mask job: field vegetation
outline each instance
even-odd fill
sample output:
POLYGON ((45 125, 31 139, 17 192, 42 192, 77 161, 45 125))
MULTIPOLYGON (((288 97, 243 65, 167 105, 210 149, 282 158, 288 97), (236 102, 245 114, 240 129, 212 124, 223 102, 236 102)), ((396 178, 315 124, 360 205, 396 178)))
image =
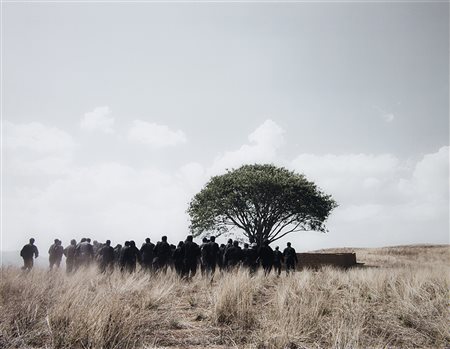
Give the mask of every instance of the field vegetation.
POLYGON ((122 274, 117 271, 109 275, 97 273, 94 268, 66 276, 63 270, 50 272, 37 268, 26 274, 14 266, 1 269, 0 298, 0 348, 259 348, 448 348, 450 344, 449 282, 450 260, 449 246, 405 246, 376 249, 356 249, 358 261, 365 263, 364 267, 347 270, 329 269, 297 271, 294 275, 277 277, 272 274, 266 277, 260 272, 251 277, 244 269, 216 275, 213 280, 199 274, 190 281, 180 280, 171 270, 165 275, 150 275, 142 271, 131 274, 122 274))

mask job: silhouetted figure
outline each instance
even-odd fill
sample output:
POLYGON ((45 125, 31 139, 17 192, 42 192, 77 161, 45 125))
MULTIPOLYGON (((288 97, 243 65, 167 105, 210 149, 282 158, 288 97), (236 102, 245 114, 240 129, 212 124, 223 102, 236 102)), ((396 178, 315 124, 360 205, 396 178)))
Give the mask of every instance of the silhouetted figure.
POLYGON ((154 257, 153 265, 155 270, 161 270, 166 273, 167 268, 171 255, 171 250, 170 246, 167 241, 167 236, 162 236, 161 241, 157 242, 157 243, 154 249, 154 253, 155 259, 154 257))
POLYGON ((227 268, 233 268, 238 266, 242 259, 242 250, 239 245, 239 241, 234 241, 232 245, 225 250, 225 264, 227 268))
POLYGON ((146 238, 144 244, 142 244, 140 251, 141 256, 142 260, 142 267, 147 270, 149 271, 152 269, 152 265, 154 257, 154 250, 155 246, 152 242, 151 244, 150 238, 146 238))
POLYGON ((215 241, 215 236, 211 236, 210 239, 209 243, 205 246, 206 251, 205 255, 206 261, 206 265, 207 273, 213 275, 215 272, 217 264, 220 258, 220 250, 219 246, 215 241))
POLYGON ((282 264, 284 259, 283 256, 283 254, 279 250, 279 246, 276 246, 274 253, 273 265, 275 270, 275 272, 279 277, 281 274, 282 264))
POLYGON ((100 270, 103 274, 106 270, 112 271, 114 268, 115 253, 114 249, 111 245, 111 241, 107 240, 100 250, 98 251, 99 259, 99 266, 100 270))
POLYGON ((248 259, 249 245, 248 243, 244 243, 244 246, 242 250, 242 264, 244 267, 248 267, 248 263, 247 261, 248 259))
POLYGON ((34 244, 35 240, 34 238, 30 238, 29 243, 23 246, 22 251, 21 249, 20 255, 23 259, 24 261, 24 265, 22 268, 22 270, 30 271, 33 267, 33 255, 36 259, 39 255, 39 253, 37 248, 34 244))
POLYGON ((94 254, 93 247, 90 243, 90 238, 82 238, 79 244, 77 245, 76 250, 76 260, 77 268, 80 267, 87 267, 90 265, 94 258, 94 254))
POLYGON ((289 242, 288 242, 286 247, 283 252, 284 260, 285 258, 286 270, 286 274, 288 275, 291 271, 295 271, 296 265, 298 261, 297 255, 295 249, 291 247, 291 243, 289 242))
POLYGON ((228 249, 232 247, 233 245, 233 241, 230 237, 230 239, 228 239, 227 243, 224 248, 222 252, 223 267, 226 268, 228 267, 225 255, 228 249))
POLYGON ((192 235, 188 235, 182 247, 182 252, 184 259, 184 275, 188 278, 195 276, 197 269, 198 263, 198 259, 201 253, 200 248, 193 240, 192 235))
POLYGON ((76 262, 76 240, 72 239, 69 246, 66 247, 63 252, 66 258, 66 273, 70 273, 75 270, 76 262))
POLYGON ((207 262, 208 244, 209 242, 207 238, 205 236, 202 240, 202 244, 200 246, 200 262, 201 274, 204 275, 206 271, 207 267, 207 262))
POLYGON ((258 247, 257 243, 253 242, 251 245, 251 247, 248 251, 248 264, 250 268, 250 274, 252 274, 256 273, 258 266, 258 261, 259 257, 258 252, 258 247))
POLYGON ((92 245, 93 247, 94 256, 96 259, 99 255, 99 253, 100 249, 104 246, 96 240, 94 240, 92 245))
POLYGON ((122 250, 121 261, 121 271, 125 270, 131 273, 135 271, 136 269, 136 263, 141 261, 140 260, 140 253, 136 246, 134 241, 126 241, 125 246, 122 250))
POLYGON ((172 258, 174 263, 174 267, 176 272, 180 277, 183 276, 184 268, 184 263, 183 249, 184 241, 179 241, 178 245, 174 251, 173 250, 172 258))
POLYGON ((269 241, 265 240, 259 250, 259 258, 260 260, 266 276, 267 275, 269 274, 272 268, 274 259, 274 254, 273 250, 269 245, 269 241))
POLYGON ((54 265, 59 269, 60 265, 64 251, 64 249, 61 244, 63 243, 58 239, 54 239, 54 244, 51 245, 48 251, 49 257, 49 266, 50 270, 52 270, 54 265))
POLYGON ((120 261, 122 249, 122 245, 121 244, 117 244, 114 248, 114 263, 116 266, 120 266, 120 261))
POLYGON ((223 270, 225 266, 224 261, 224 257, 226 246, 225 244, 221 244, 219 247, 219 254, 217 262, 218 265, 220 270, 223 270))

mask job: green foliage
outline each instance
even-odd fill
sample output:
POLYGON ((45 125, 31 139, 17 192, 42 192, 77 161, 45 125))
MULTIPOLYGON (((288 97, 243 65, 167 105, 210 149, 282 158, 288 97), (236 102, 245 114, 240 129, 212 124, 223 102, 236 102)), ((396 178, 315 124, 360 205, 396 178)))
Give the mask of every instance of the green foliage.
POLYGON ((213 232, 218 235, 228 232, 236 228, 240 229, 249 240, 260 244, 266 239, 272 242, 292 232, 312 230, 326 232, 324 223, 331 212, 337 205, 330 195, 326 195, 319 190, 315 184, 307 180, 304 175, 298 174, 281 167, 266 164, 262 165, 253 165, 245 165, 235 170, 229 170, 226 174, 212 177, 202 190, 194 196, 187 211, 191 219, 191 231, 194 236, 205 235, 213 232))

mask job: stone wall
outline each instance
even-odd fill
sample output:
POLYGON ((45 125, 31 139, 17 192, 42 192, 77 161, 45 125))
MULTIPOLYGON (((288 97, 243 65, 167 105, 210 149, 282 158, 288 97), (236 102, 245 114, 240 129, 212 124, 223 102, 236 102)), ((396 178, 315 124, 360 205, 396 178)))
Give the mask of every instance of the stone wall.
POLYGON ((331 266, 343 268, 348 268, 356 265, 356 253, 297 253, 298 261, 297 268, 301 269, 304 268, 311 268, 315 269, 319 268, 323 266, 331 266))

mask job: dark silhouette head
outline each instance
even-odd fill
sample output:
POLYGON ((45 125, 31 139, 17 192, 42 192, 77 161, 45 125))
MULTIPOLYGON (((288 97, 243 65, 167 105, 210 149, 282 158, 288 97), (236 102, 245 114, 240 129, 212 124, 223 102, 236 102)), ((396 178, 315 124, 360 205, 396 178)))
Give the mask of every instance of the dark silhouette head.
POLYGON ((230 244, 233 244, 233 240, 231 238, 227 240, 229 241, 226 243, 230 244))
POLYGON ((82 238, 80 241, 80 243, 86 242, 86 238, 82 238))
POLYGON ((178 247, 182 247, 184 244, 184 242, 183 241, 179 241, 178 246, 178 247))
POLYGON ((29 241, 30 244, 34 244, 35 240, 34 238, 30 238, 29 241))
POLYGON ((147 238, 145 239, 146 243, 150 243, 150 238, 147 238))
POLYGON ((124 245, 126 246, 130 246, 130 241, 125 241, 124 245))
POLYGON ((222 244, 221 243, 220 248, 225 248, 226 247, 225 244, 222 244))
POLYGON ((233 243, 233 246, 238 247, 239 245, 239 241, 235 240, 233 243))
POLYGON ((110 246, 111 242, 110 240, 106 240, 106 243, 104 243, 108 246, 110 246))
POLYGON ((208 241, 208 240, 205 236, 202 240, 203 243, 207 243, 208 241))
POLYGON ((135 247, 135 241, 133 240, 130 241, 130 246, 135 247))
POLYGON ((186 239, 186 241, 192 242, 193 240, 193 236, 192 235, 188 235, 186 239))
POLYGON ((211 242, 215 242, 215 236, 211 236, 210 239, 211 242))
POLYGON ((59 240, 58 239, 54 239, 54 243, 57 244, 59 240))
POLYGON ((276 246, 275 249, 277 252, 279 250, 279 246, 276 246))
POLYGON ((248 243, 244 243, 244 248, 248 249, 249 245, 248 243))
POLYGON ((162 236, 161 240, 164 242, 168 241, 167 240, 167 236, 162 236))
POLYGON ((76 245, 76 240, 74 239, 73 238, 70 242, 71 245, 76 245))
POLYGON ((287 242, 287 246, 290 247, 291 247, 291 242, 287 242))
POLYGON ((91 240, 92 239, 88 238, 85 240, 89 243, 91 243, 91 240))

